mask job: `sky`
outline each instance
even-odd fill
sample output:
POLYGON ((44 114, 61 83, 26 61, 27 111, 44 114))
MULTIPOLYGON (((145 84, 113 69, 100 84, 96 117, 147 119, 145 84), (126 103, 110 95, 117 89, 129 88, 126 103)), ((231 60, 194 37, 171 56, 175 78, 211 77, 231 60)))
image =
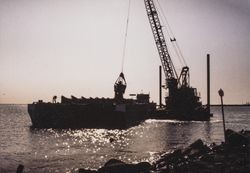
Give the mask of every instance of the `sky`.
MULTIPOLYGON (((123 47, 129 0, 14 0, 0 0, 0 103, 8 103, 27 104, 38 100, 51 101, 54 95, 69 97, 73 95, 77 97, 114 97, 113 85, 121 70, 123 47)), ((250 9, 250 0, 158 0, 176 38, 187 63, 190 68, 191 86, 197 88, 201 95, 202 101, 206 105, 206 54, 209 53, 211 57, 211 102, 215 104, 220 102, 218 91, 221 87, 225 91, 224 102, 228 104, 250 102, 250 9)), ((127 83, 126 98, 132 93, 150 93, 151 100, 158 102, 158 66, 161 64, 146 13, 143 0, 131 0, 126 51, 123 70, 127 83)), ((178 65, 176 57, 172 56, 177 71, 182 67, 178 65)))

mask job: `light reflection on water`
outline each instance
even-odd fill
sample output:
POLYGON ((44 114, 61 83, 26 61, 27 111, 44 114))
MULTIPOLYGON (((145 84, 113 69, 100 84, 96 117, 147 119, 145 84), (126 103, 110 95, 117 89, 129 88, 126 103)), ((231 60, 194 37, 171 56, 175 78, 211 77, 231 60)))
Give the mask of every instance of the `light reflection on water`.
MULTIPOLYGON (((141 161, 147 161, 152 162, 158 158, 160 154, 174 149, 188 145, 197 139, 200 138, 209 143, 213 141, 218 143, 222 141, 223 135, 220 112, 220 108, 213 107, 214 116, 210 122, 192 122, 169 120, 148 120, 136 127, 125 130, 86 129, 76 130, 60 130, 48 129, 44 130, 30 129, 31 122, 27 113, 27 105, 0 105, 0 133, 1 137, 0 146, 0 172, 14 172, 18 164, 25 164, 25 172, 77 172, 78 168, 98 168, 103 165, 106 161, 112 158, 116 158, 126 162, 135 163, 141 161)), ((231 107, 227 107, 225 111, 226 115, 227 127, 236 130, 247 129, 250 123, 249 117, 250 115, 250 108, 243 107, 239 108, 231 107)))

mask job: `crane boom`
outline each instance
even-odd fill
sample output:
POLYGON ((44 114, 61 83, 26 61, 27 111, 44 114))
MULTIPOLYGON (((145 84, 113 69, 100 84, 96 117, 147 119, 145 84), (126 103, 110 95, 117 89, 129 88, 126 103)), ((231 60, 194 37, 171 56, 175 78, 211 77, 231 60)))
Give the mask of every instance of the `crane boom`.
MULTIPOLYGON (((202 107, 202 102, 201 104, 200 98, 197 94, 197 89, 190 86, 190 82, 189 67, 183 66, 179 76, 177 74, 169 53, 164 36, 162 28, 158 14, 155 6, 153 0, 144 0, 145 7, 154 38, 160 58, 165 75, 166 79, 166 87, 164 88, 168 90, 168 94, 165 98, 165 106, 163 110, 161 109, 158 112, 160 117, 164 118, 168 118, 190 120, 198 120, 196 119, 208 120, 211 115, 207 110, 207 109, 202 107)), ((170 39, 171 42, 176 41, 175 37, 174 39, 170 39)), ((160 100, 160 108, 162 107, 160 100)), ((160 90, 160 96, 161 94, 161 88, 160 90)), ((161 100, 161 95, 159 99, 161 100)))
POLYGON ((172 79, 177 79, 178 77, 172 61, 169 54, 164 36, 160 22, 153 0, 144 0, 145 5, 149 21, 153 34, 154 38, 158 51, 161 61, 165 75, 167 80, 172 79))

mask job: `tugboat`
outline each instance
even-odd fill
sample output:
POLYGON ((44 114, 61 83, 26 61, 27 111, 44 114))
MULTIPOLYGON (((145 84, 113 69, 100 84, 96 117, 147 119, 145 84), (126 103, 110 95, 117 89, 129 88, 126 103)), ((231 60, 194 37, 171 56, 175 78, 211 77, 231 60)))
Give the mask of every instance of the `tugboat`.
POLYGON ((94 128, 117 129, 125 129, 137 125, 143 121, 149 118, 152 113, 156 111, 156 103, 150 102, 149 99, 149 94, 137 94, 135 99, 124 99, 123 96, 125 92, 127 84, 123 73, 120 74, 114 85, 114 90, 115 94, 114 98, 83 98, 85 97, 77 98, 73 96, 71 98, 61 97, 61 103, 56 103, 55 96, 52 103, 46 103, 41 100, 35 103, 28 105, 28 112, 30 116, 32 123, 32 127, 37 128, 57 128, 61 129, 68 128, 76 129, 83 128, 94 128))
MULTIPOLYGON (((197 93, 197 89, 190 86, 190 81, 189 68, 187 65, 183 66, 179 76, 178 75, 171 59, 166 42, 156 7, 155 6, 153 0, 144 0, 146 11, 152 31, 157 49, 160 57, 163 69, 166 79, 165 81, 166 83, 164 87, 168 92, 165 98, 165 105, 161 105, 161 87, 162 89, 161 80, 161 67, 160 70, 160 108, 155 112, 155 116, 151 118, 164 119, 190 120, 196 120, 205 121, 209 120, 212 115, 210 111, 209 107, 203 107, 199 97, 197 93)), ((176 38, 169 34, 170 40, 178 54, 182 55, 176 42, 176 38)), ((184 64, 186 64, 183 56, 178 57, 183 60, 184 64)), ((169 25, 166 29, 170 27, 169 25)), ((172 33, 171 31, 167 33, 172 33)))

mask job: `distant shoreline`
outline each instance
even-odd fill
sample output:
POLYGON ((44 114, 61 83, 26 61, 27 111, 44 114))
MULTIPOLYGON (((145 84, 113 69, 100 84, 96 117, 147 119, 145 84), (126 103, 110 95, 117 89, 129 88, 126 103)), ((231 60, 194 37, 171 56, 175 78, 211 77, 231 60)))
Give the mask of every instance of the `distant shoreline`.
MULTIPOLYGON (((250 106, 250 104, 224 104, 224 106, 235 106, 235 107, 239 106, 243 107, 241 106, 250 106)), ((216 106, 221 106, 221 104, 211 104, 211 106, 218 107, 216 106)), ((205 104, 204 106, 206 106, 205 104)))

